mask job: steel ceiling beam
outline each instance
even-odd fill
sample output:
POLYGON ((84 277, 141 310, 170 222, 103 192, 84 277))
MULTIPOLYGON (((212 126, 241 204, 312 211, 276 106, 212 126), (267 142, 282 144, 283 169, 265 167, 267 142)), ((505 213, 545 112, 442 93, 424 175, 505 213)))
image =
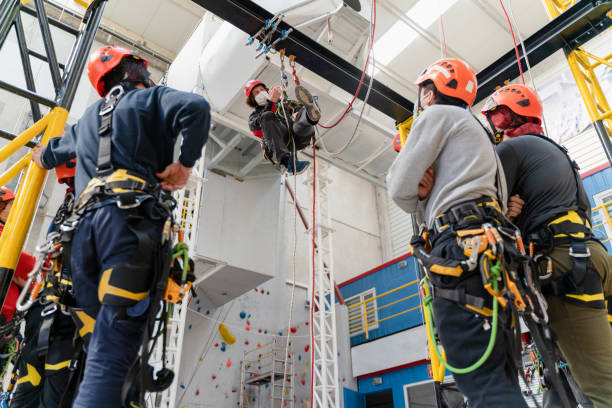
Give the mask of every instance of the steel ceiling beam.
MULTIPOLYGON (((525 40, 525 45, 531 66, 535 66, 559 50, 569 51, 582 45, 612 25, 612 20, 605 15, 612 10, 612 0, 582 0, 525 40)), ((294 30, 286 40, 279 42, 277 48, 285 48, 288 55, 294 54, 298 63, 352 94, 356 91, 361 74, 361 70, 299 31, 294 30)), ((249 0, 191 0, 252 36, 262 27, 266 19, 274 17, 271 13, 249 0)), ((519 73, 514 50, 513 49, 477 74, 479 86, 476 103, 494 92, 495 88, 517 77, 519 73)), ((368 103, 396 121, 400 122, 412 116, 413 103, 375 79, 368 103)), ((362 86, 358 98, 363 100, 367 91, 366 86, 362 86)), ((284 21, 279 30, 291 28, 284 21)), ((523 66, 526 70, 526 62, 522 59, 523 66)), ((364 83, 369 81, 367 74, 364 83)))

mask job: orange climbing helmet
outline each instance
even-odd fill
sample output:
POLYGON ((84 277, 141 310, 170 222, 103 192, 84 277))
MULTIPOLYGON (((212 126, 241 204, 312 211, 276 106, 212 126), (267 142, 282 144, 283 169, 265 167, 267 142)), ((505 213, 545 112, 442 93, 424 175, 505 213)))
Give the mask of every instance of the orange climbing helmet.
POLYGON ((148 68, 148 62, 128 49, 117 46, 103 46, 91 54, 87 66, 88 76, 93 86, 103 98, 110 89, 106 89, 106 86, 104 82, 104 77, 120 64, 121 61, 125 58, 130 58, 144 65, 145 68, 148 68))
POLYGON ((437 61, 430 65, 418 78, 414 83, 419 86, 428 80, 432 81, 439 92, 447 96, 456 98, 461 100, 471 107, 475 100, 477 91, 477 81, 476 76, 472 68, 465 62, 459 59, 449 58, 445 58, 437 61))
POLYGON ((402 148, 401 139, 401 138, 399 133, 397 133, 394 138, 393 141, 393 146, 395 151, 400 152, 402 148))
POLYGON ((256 86, 261 85, 265 87, 265 84, 262 82, 258 80, 249 80, 245 85, 244 89, 245 93, 245 96, 248 98, 253 90, 256 86))
POLYGON ((0 203, 7 202, 15 199, 15 195, 13 191, 11 189, 4 187, 0 187, 0 203))
POLYGON ((542 122, 543 112, 543 106, 541 101, 537 94, 531 87, 520 84, 503 86, 490 96, 481 111, 485 116, 500 106, 505 106, 517 115, 536 119, 539 126, 542 122))

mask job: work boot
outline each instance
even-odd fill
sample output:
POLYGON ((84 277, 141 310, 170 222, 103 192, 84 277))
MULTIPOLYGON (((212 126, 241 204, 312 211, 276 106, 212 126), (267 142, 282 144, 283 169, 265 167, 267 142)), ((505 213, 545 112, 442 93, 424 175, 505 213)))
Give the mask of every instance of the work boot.
POLYGON ((294 161, 290 159, 286 167, 286 170, 289 174, 294 175, 298 175, 303 173, 307 170, 310 165, 310 162, 306 161, 295 161, 295 172, 293 167, 294 165, 294 161))
POLYGON ((316 104, 312 95, 307 89, 299 85, 295 87, 296 98, 306 109, 307 118, 312 125, 317 124, 321 117, 321 112, 316 104))

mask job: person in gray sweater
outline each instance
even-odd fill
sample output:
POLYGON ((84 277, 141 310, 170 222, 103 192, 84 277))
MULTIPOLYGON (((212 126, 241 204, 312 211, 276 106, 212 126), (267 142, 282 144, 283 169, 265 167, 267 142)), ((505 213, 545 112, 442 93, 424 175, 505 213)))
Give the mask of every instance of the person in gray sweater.
MULTIPOLYGON (((456 229, 481 228, 484 222, 494 223, 496 219, 503 219, 507 200, 504 174, 487 132, 469 110, 475 99, 477 84, 474 72, 465 62, 457 59, 442 59, 431 65, 416 81, 419 89, 416 117, 406 143, 390 168, 387 177, 388 192, 395 203, 407 213, 417 213, 418 223, 424 223, 429 235, 432 256, 459 261, 468 259, 459 245, 456 229)), ((434 272, 430 267, 428 274, 430 283, 433 287, 433 308, 436 328, 450 365, 463 368, 472 365, 483 355, 491 336, 492 297, 484 288, 478 269, 458 273, 434 272)), ((468 398, 471 407, 527 407, 518 383, 517 370, 512 357, 512 346, 500 329, 492 353, 480 367, 466 374, 453 374, 460 391, 468 398)))

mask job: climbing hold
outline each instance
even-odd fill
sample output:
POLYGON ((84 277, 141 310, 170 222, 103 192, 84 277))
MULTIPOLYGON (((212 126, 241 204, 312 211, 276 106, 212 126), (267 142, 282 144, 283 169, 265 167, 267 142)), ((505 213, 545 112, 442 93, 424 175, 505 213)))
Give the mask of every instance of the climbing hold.
POLYGON ((220 324, 219 325, 219 332, 221 336, 227 343, 231 345, 234 344, 236 340, 235 336, 230 333, 226 325, 222 323, 220 324))
POLYGON ((240 312, 240 315, 239 315, 241 319, 244 319, 246 317, 246 313, 244 312, 240 312))
POLYGON ((206 315, 209 315, 210 314, 210 310, 207 310, 206 313, 206 315))
POLYGON ((253 291, 258 292, 258 289, 256 288, 253 289, 255 290, 253 291))
POLYGON ((249 341, 247 340, 245 340, 245 345, 249 345, 249 341))
POLYGON ((221 294, 222 296, 226 296, 229 294, 226 292, 222 292, 221 294))
POLYGON ((214 375, 212 375, 212 380, 215 380, 216 378, 216 376, 214 375))
POLYGON ((197 309, 198 312, 202 311, 201 310, 201 306, 198 306, 197 309))
POLYGON ((181 389, 185 389, 185 385, 183 384, 181 384, 180 387, 181 389))
POLYGON ((251 315, 252 314, 248 314, 247 317, 247 319, 250 319, 251 315))
POLYGON ((236 393, 236 389, 232 389, 232 393, 236 393))
POLYGON ((192 325, 191 323, 188 327, 189 331, 190 330, 192 329, 192 325))
POLYGON ((266 295, 270 295, 270 292, 268 291, 267 290, 266 295))
POLYGON ((215 343, 214 346, 214 347, 218 347, 219 345, 219 343, 215 343))
POLYGON ((306 382, 304 378, 302 378, 301 381, 301 385, 303 385, 304 386, 306 382))
POLYGON ((305 325, 308 326, 309 324, 309 322, 305 322, 305 325))
POLYGON ((301 362, 302 357, 300 354, 298 357, 299 362, 300 360, 301 362))
POLYGON ((200 362, 204 361, 203 360, 203 357, 200 357, 200 362))
POLYGON ((248 326, 246 326, 245 329, 246 331, 250 331, 250 327, 248 326))
POLYGON ((264 330, 264 334, 267 334, 267 330, 264 330))
POLYGON ((262 329, 258 329, 258 333, 262 333, 262 329))
POLYGON ((257 344, 257 347, 260 348, 262 347, 261 344, 257 344))
POLYGON ((307 361, 305 361, 305 365, 308 366, 309 366, 309 362, 307 361))
POLYGON ((279 336, 283 336, 283 334, 281 330, 279 333, 279 336))
POLYGON ((196 304, 200 304, 200 300, 196 300, 196 304))
POLYGON ((264 294, 265 293, 264 289, 261 289, 261 294, 264 294))
POLYGON ((195 395, 198 396, 200 392, 198 388, 195 392, 195 395))
POLYGON ((310 347, 309 343, 308 345, 305 346, 304 351, 307 352, 309 351, 310 347))
POLYGON ((290 329, 291 333, 296 333, 297 331, 297 329, 296 328, 292 328, 290 329))
POLYGON ((246 323, 249 327, 251 324, 251 323, 248 319, 246 323))
POLYGON ((226 365, 227 367, 231 367, 232 364, 231 359, 228 359, 226 363, 226 365))

